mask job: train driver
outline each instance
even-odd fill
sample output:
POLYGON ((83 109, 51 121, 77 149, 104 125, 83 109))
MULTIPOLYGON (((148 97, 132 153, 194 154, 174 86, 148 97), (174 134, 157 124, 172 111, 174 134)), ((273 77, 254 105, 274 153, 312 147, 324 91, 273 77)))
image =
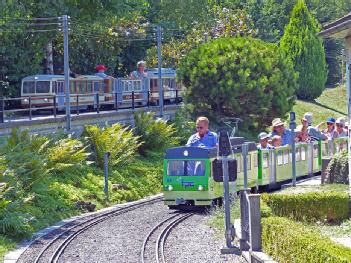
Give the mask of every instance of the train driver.
POLYGON ((196 125, 197 133, 193 134, 188 140, 186 146, 191 146, 207 148, 212 148, 217 146, 218 141, 218 137, 216 133, 209 131, 209 121, 207 117, 199 117, 196 121, 196 125))
POLYGON ((147 73, 145 71, 146 64, 145 61, 139 61, 137 64, 137 70, 132 72, 130 75, 130 78, 135 79, 139 79, 147 77, 147 73))

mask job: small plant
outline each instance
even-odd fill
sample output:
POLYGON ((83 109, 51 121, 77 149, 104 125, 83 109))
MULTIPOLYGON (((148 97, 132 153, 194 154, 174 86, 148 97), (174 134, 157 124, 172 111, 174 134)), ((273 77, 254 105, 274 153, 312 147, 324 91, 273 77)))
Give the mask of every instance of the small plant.
POLYGON ((93 153, 94 159, 98 167, 103 168, 104 164, 104 155, 106 152, 110 152, 109 162, 111 166, 116 166, 128 162, 140 145, 138 141, 139 137, 133 135, 133 131, 126 128, 119 124, 115 124, 109 127, 100 128, 99 126, 91 125, 85 126, 82 136, 84 137, 91 149, 93 153))
POLYGON ((163 151, 167 148, 174 145, 178 144, 179 139, 176 136, 176 130, 173 124, 170 125, 165 121, 161 119, 155 119, 155 114, 151 112, 138 111, 134 114, 135 126, 134 131, 135 135, 139 136, 142 143, 139 146, 139 154, 146 155, 148 151, 163 151))
POLYGON ((179 144, 181 145, 185 145, 188 139, 195 131, 195 123, 191 118, 190 114, 188 113, 187 109, 183 108, 182 108, 178 110, 177 110, 174 121, 173 122, 175 127, 177 131, 177 135, 179 138, 179 144))

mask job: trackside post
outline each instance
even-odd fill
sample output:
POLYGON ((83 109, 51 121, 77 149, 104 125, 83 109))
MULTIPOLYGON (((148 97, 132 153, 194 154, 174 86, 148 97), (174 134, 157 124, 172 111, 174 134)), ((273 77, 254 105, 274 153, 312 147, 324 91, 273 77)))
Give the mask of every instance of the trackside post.
POLYGON ((111 152, 105 152, 104 157, 104 192, 107 200, 109 200, 108 185, 108 164, 110 153, 111 152))
MULTIPOLYGON (((295 140, 295 136, 291 136, 290 147, 291 147, 292 159, 292 180, 293 186, 296 186, 296 153, 295 140)), ((290 123, 289 127, 292 133, 295 134, 296 122, 296 117, 295 112, 290 112, 290 123)))

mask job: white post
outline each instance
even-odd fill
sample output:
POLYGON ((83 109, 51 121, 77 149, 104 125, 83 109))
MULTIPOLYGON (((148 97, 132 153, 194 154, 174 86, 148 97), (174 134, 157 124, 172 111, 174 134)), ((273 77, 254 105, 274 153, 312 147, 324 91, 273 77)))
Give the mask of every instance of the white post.
POLYGON ((348 155, 349 175, 349 195, 351 198, 351 100, 350 96, 351 92, 351 81, 350 76, 351 56, 351 36, 346 37, 346 51, 347 55, 346 70, 346 78, 347 76, 346 83, 347 96, 348 110, 348 119, 349 123, 348 130, 348 155))

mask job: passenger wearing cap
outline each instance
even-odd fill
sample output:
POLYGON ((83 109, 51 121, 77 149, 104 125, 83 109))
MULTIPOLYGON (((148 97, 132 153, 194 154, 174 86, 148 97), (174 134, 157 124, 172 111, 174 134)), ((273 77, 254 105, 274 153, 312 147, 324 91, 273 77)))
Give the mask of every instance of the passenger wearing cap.
POLYGON ((132 72, 130 75, 131 78, 134 79, 139 79, 147 77, 147 73, 145 72, 145 68, 146 64, 145 61, 139 61, 137 64, 137 70, 132 72))
POLYGON ((95 75, 102 78, 106 78, 109 77, 106 73, 105 75, 105 71, 108 69, 102 64, 98 64, 97 66, 96 64, 96 69, 97 73, 95 73, 95 75))
POLYGON ((345 128, 345 119, 343 117, 339 117, 339 119, 338 117, 335 123, 336 123, 336 129, 337 137, 346 137, 348 136, 347 131, 345 128))
POLYGON ((262 132, 258 135, 259 143, 257 146, 257 149, 265 150, 266 149, 273 149, 273 146, 268 143, 269 136, 266 132, 262 132))
POLYGON ((329 117, 326 122, 322 122, 315 127, 319 130, 320 130, 322 125, 326 124, 328 128, 321 130, 321 133, 325 135, 329 141, 337 137, 337 133, 335 129, 335 119, 333 117, 329 117))
POLYGON ((285 129, 284 124, 281 120, 280 118, 277 118, 272 121, 272 132, 270 135, 271 138, 276 135, 279 135, 281 138, 281 145, 286 145, 291 143, 291 140, 295 139, 295 133, 289 130, 290 129, 285 129))

